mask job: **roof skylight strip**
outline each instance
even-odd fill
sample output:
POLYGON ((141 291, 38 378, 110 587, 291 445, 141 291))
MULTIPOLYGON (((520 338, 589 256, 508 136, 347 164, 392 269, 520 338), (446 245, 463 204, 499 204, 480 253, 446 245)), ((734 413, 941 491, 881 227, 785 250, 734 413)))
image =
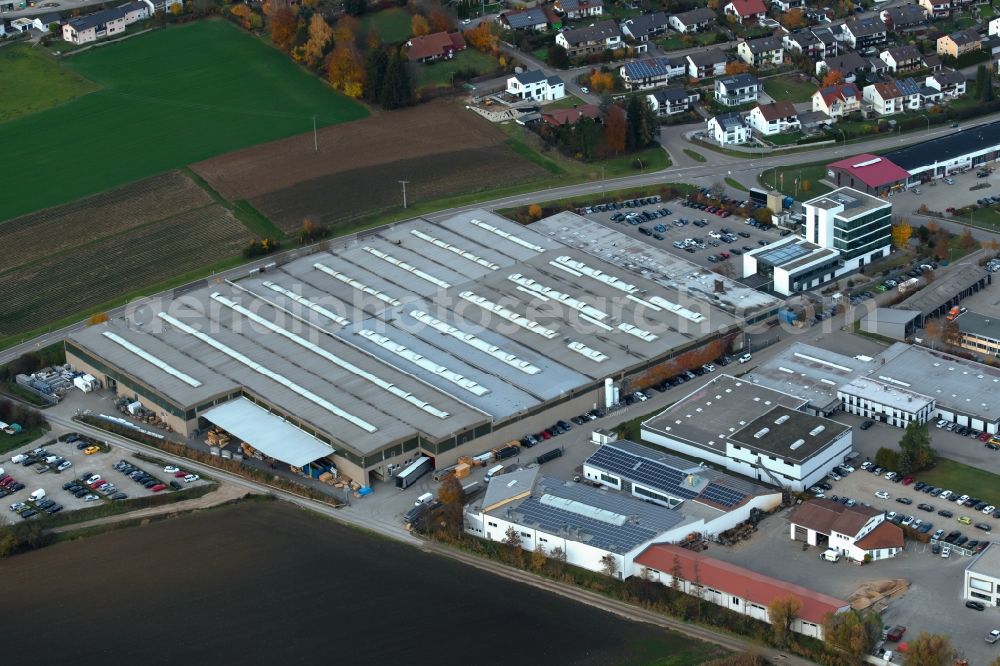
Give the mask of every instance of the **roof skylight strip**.
POLYGON ((313 264, 314 268, 321 271, 361 292, 375 297, 393 306, 399 306, 402 302, 385 293, 368 286, 352 278, 321 263, 318 262, 313 264))
POLYGON ((470 219, 471 223, 483 229, 521 246, 539 252, 543 252, 544 248, 535 244, 531 243, 490 224, 481 221, 477 219, 470 219))
POLYGON ((402 345, 393 341, 387 337, 367 329, 358 330, 358 334, 384 349, 436 375, 441 377, 478 396, 485 395, 491 391, 474 381, 441 365, 402 345))
POLYGON ((570 295, 548 287, 519 273, 508 275, 508 280, 545 298, 552 298, 581 312, 594 319, 603 320, 609 317, 608 314, 570 295))
POLYGON ((541 369, 495 345, 437 319, 424 312, 415 310, 409 313, 413 318, 480 351, 484 352, 526 374, 532 375, 540 373, 541 369))
POLYGON ((363 250, 374 256, 437 286, 444 289, 450 288, 451 284, 419 269, 408 263, 369 246, 364 246, 363 250))
POLYGON ((191 327, 165 312, 159 312, 158 316, 179 330, 193 336, 236 361, 264 376, 284 386, 304 398, 369 433, 375 433, 378 428, 364 420, 338 407, 324 398, 302 387, 283 376, 266 368, 243 354, 233 349, 202 332, 191 327))
POLYGON ((600 363, 608 359, 608 356, 577 341, 571 341, 567 346, 569 349, 582 355, 593 361, 600 363))
POLYGON ((109 331, 104 331, 103 336, 116 343, 132 353, 185 383, 195 388, 202 386, 202 382, 186 374, 149 353, 113 332, 109 331))
POLYGON ((263 281, 262 285, 274 291, 283 295, 297 303, 333 321, 342 326, 350 325, 350 321, 320 305, 281 286, 270 281, 263 281))
POLYGON ((571 269, 614 288, 629 294, 635 293, 639 289, 634 285, 626 282, 614 276, 605 273, 601 270, 589 266, 583 262, 571 259, 569 256, 561 256, 556 258, 556 261, 564 267, 571 269))
POLYGON ((411 229, 410 233, 420 239, 433 244, 436 246, 459 255, 468 260, 476 263, 491 270, 498 270, 500 266, 463 249, 446 242, 415 229, 411 229))
POLYGON ((532 320, 522 316, 497 303, 491 301, 470 291, 464 291, 459 294, 461 298, 474 304, 486 310, 490 311, 515 324, 527 330, 540 335, 548 339, 556 338, 558 334, 553 330, 545 327, 532 320))

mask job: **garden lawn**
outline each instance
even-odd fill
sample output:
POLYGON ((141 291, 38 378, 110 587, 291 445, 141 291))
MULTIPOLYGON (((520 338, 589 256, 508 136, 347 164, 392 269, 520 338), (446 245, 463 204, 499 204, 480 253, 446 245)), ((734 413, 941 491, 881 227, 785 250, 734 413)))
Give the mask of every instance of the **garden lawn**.
POLYGON ((809 101, 816 90, 815 86, 809 82, 800 80, 797 75, 785 75, 763 79, 764 92, 775 101, 790 101, 797 103, 809 101))
POLYGON ((206 20, 158 31, 68 58, 62 62, 73 72, 101 86, 99 90, 62 105, 0 124, 0 145, 4 146, 0 175, 7 196, 0 198, 0 220, 62 203, 236 149, 313 130, 313 118, 320 127, 362 118, 369 115, 364 107, 340 95, 295 65, 288 57, 223 20, 206 20))
POLYGON ((716 33, 710 32, 698 33, 691 35, 693 39, 693 43, 686 43, 683 39, 681 35, 675 33, 668 37, 657 40, 656 43, 663 49, 667 51, 688 48, 700 45, 710 45, 715 43, 717 39, 716 33))
MULTIPOLYGON (((950 489, 957 494, 966 494, 977 497, 994 505, 1000 505, 1000 476, 986 470, 970 466, 945 458, 938 458, 935 467, 914 475, 915 479, 946 489, 950 489)), ((954 509, 956 516, 965 513, 971 515, 975 513, 971 508, 958 507, 954 509)), ((975 441, 969 445, 983 446, 982 442, 975 441)), ((931 435, 933 440, 934 427, 931 427, 931 435)))
POLYGON ((374 25, 384 43, 400 43, 409 40, 412 34, 411 27, 412 16, 402 8, 391 8, 371 14, 364 15, 360 20, 365 34, 374 25))
POLYGON ((498 66, 498 61, 493 56, 481 53, 470 48, 456 53, 452 59, 434 61, 415 65, 415 83, 417 88, 436 88, 452 86, 452 76, 456 72, 474 69, 478 75, 488 74, 494 72, 498 66))
POLYGON ((64 103, 95 90, 98 86, 57 63, 53 57, 43 50, 20 45, 0 49, 0 91, 0 124, 30 114, 64 103))

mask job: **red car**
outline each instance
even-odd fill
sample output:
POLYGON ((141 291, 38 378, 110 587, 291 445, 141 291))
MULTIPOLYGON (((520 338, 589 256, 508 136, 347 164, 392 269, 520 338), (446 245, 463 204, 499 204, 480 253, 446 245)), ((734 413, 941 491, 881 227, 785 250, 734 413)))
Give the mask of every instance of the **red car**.
POLYGON ((102 479, 98 479, 100 480, 96 481, 88 485, 93 489, 97 489, 100 485, 107 483, 102 479))
POLYGON ((914 483, 914 478, 911 476, 905 476, 900 482, 904 485, 909 485, 913 483, 914 483))
POLYGON ((541 431, 538 435, 541 439, 546 440, 551 439, 551 434, 547 431, 541 431))
POLYGON ((179 471, 174 473, 175 478, 182 478, 188 475, 188 472, 184 471, 179 471))
POLYGON ((988 441, 990 437, 990 433, 983 431, 978 437, 979 440, 984 442, 988 441))
POLYGON ((886 640, 892 642, 897 642, 901 640, 906 631, 906 626, 897 625, 890 630, 886 636, 886 640))
POLYGON ((150 490, 153 492, 159 492, 163 490, 168 486, 164 485, 166 484, 160 483, 151 487, 150 490))

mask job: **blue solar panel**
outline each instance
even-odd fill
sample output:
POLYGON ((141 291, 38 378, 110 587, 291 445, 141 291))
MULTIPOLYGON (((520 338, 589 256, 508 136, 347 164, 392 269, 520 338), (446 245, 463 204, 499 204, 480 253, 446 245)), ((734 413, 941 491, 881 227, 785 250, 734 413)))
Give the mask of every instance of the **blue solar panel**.
POLYGON ((699 495, 698 491, 685 485, 687 475, 679 470, 648 459, 625 452, 611 445, 605 445, 589 458, 585 463, 606 470, 621 477, 663 492, 678 499, 690 499, 699 495))
POLYGON ((728 487, 712 482, 705 489, 700 496, 705 499, 726 507, 731 507, 736 505, 743 501, 747 496, 746 494, 728 487))

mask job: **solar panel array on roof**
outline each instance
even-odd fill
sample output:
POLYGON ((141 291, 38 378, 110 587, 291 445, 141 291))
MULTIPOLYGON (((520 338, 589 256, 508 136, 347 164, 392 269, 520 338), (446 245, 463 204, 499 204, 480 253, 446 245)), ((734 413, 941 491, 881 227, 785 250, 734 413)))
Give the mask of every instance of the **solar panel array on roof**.
POLYGON ((712 482, 701 492, 701 498, 726 507, 732 507, 740 503, 746 499, 746 494, 728 487, 712 482))
POLYGON ((669 71, 669 60, 666 58, 656 58, 630 62, 625 65, 625 70, 628 77, 633 79, 662 77, 667 75, 669 71))
POLYGON ((772 266, 780 266, 810 254, 811 250, 800 244, 792 242, 766 251, 756 256, 758 261, 763 261, 772 266))
POLYGON ((609 444, 600 447, 595 453, 586 460, 585 464, 603 469, 622 477, 668 494, 673 497, 683 499, 692 499, 700 493, 694 487, 686 485, 687 475, 678 469, 627 452, 609 444))

